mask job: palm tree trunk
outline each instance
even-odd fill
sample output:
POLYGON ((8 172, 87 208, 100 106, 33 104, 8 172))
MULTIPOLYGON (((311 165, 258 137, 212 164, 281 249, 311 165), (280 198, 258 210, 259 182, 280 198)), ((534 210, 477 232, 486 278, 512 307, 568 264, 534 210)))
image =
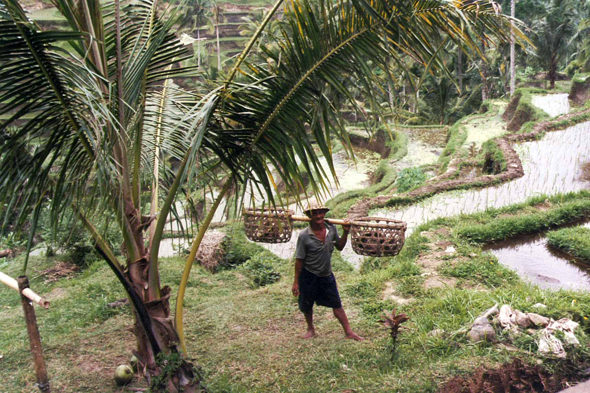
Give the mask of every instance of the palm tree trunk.
POLYGON ((128 258, 127 262, 128 270, 124 277, 130 284, 129 296, 131 303, 135 305, 139 302, 139 306, 134 306, 135 323, 132 330, 137 340, 137 349, 135 353, 149 383, 153 385, 155 376, 161 375, 161 366, 160 356, 164 355, 165 357, 178 356, 180 361, 170 377, 159 385, 154 387, 155 391, 178 392, 196 392, 203 391, 199 381, 194 374, 194 366, 179 354, 176 345, 180 340, 171 317, 170 304, 171 288, 167 286, 159 288, 161 283, 157 282, 159 298, 153 298, 153 291, 148 290, 150 285, 146 272, 150 255, 144 246, 144 230, 148 227, 144 224, 136 221, 131 224, 135 235, 133 239, 137 241, 136 247, 141 250, 142 256, 139 260, 133 261, 128 258), (145 310, 147 315, 142 314, 137 310, 145 310), (155 338, 156 345, 152 342, 155 338))
POLYGON ((481 74, 482 80, 482 101, 484 101, 488 99, 489 95, 489 89, 487 80, 488 70, 487 64, 485 60, 486 46, 484 35, 482 34, 481 44, 481 48, 482 56, 485 58, 482 62, 481 74))
POLYGON ((220 49, 219 28, 219 8, 216 4, 214 10, 215 14, 215 18, 216 36, 217 51, 218 65, 218 70, 221 70, 221 56, 220 49))
POLYGON ((200 69, 201 64, 200 47, 200 18, 197 14, 197 22, 196 26, 197 32, 197 65, 200 69))
POLYGON ((458 50, 457 63, 457 68, 458 84, 460 93, 461 93, 463 89, 462 78, 463 80, 462 69, 462 50, 459 46, 458 50))
POLYGON ((550 80, 550 89, 554 89, 555 87, 555 83, 557 75, 557 58, 554 54, 551 59, 551 62, 548 76, 550 80))
MULTIPOLYGON (((510 49, 510 97, 514 94, 516 82, 515 81, 515 45, 514 32, 513 34, 514 28, 514 23, 515 22, 511 21, 511 26, 510 49)), ((515 16, 515 0, 511 0, 511 17, 514 18, 515 16)))

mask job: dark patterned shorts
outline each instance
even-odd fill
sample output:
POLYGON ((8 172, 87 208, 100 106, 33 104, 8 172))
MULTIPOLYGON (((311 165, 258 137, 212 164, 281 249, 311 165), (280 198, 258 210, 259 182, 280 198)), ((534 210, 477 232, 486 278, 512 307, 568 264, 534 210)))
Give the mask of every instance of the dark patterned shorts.
POLYGON ((299 287, 300 293, 298 301, 300 311, 304 313, 308 313, 312 311, 314 303, 318 305, 335 309, 342 307, 341 301, 337 287, 336 280, 333 273, 325 277, 319 277, 303 268, 301 271, 299 278, 299 287))

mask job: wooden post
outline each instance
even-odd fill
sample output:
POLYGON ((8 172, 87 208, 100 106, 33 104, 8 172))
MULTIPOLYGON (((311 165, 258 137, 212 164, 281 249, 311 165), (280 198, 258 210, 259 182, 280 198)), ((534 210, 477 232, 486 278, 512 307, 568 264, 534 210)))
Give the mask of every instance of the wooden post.
POLYGON ((42 392, 46 393, 50 393, 50 387, 42 349, 40 336, 34 309, 30 300, 22 294, 23 289, 29 288, 28 276, 21 276, 17 278, 19 290, 25 318, 27 330, 29 337, 31 352, 33 357, 35 370, 37 381, 37 385, 42 392))

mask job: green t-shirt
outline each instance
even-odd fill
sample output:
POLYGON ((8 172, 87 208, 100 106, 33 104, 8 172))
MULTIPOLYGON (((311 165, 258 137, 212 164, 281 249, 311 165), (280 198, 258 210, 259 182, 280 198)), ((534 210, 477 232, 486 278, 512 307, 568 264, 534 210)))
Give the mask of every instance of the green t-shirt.
POLYGON ((328 276, 332 273, 331 266, 331 255, 335 247, 339 240, 339 236, 336 226, 332 224, 325 223, 326 229, 326 238, 323 244, 314 234, 310 227, 300 231, 297 241, 296 252, 295 258, 303 260, 303 267, 310 272, 320 277, 328 276))

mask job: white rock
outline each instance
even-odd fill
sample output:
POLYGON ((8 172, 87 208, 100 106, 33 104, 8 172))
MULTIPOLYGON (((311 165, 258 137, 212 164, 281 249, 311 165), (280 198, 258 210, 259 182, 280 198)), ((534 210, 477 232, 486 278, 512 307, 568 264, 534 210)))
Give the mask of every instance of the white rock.
POLYGON ((561 341, 547 331, 547 329, 543 329, 541 332, 539 341, 538 346, 539 353, 552 354, 560 358, 565 358, 566 354, 561 341))
POLYGON ((442 329, 434 329, 428 333, 429 336, 434 337, 440 337, 444 334, 444 330, 442 329))
POLYGON ((549 318, 543 316, 535 313, 527 313, 527 315, 532 323, 536 326, 544 327, 548 325, 550 321, 549 318))
POLYGON ((524 313, 518 310, 514 310, 515 320, 516 324, 521 327, 523 328, 527 328, 531 325, 531 321, 527 314, 524 313))
POLYGON ((541 303, 537 303, 532 306, 532 307, 536 308, 545 309, 547 308, 547 306, 541 303))
POLYGON ((515 318, 512 310, 510 306, 506 305, 503 305, 500 309, 500 311, 498 317, 500 324, 504 330, 512 330, 515 325, 515 318))
POLYGON ((551 320, 549 324, 545 329, 551 334, 558 330, 563 332, 565 339, 566 343, 572 345, 578 345, 580 344, 574 333, 577 328, 579 324, 567 318, 563 318, 557 321, 551 320))
POLYGON ((451 246, 450 246, 445 249, 445 253, 450 254, 452 254, 456 252, 456 251, 455 247, 451 246))

